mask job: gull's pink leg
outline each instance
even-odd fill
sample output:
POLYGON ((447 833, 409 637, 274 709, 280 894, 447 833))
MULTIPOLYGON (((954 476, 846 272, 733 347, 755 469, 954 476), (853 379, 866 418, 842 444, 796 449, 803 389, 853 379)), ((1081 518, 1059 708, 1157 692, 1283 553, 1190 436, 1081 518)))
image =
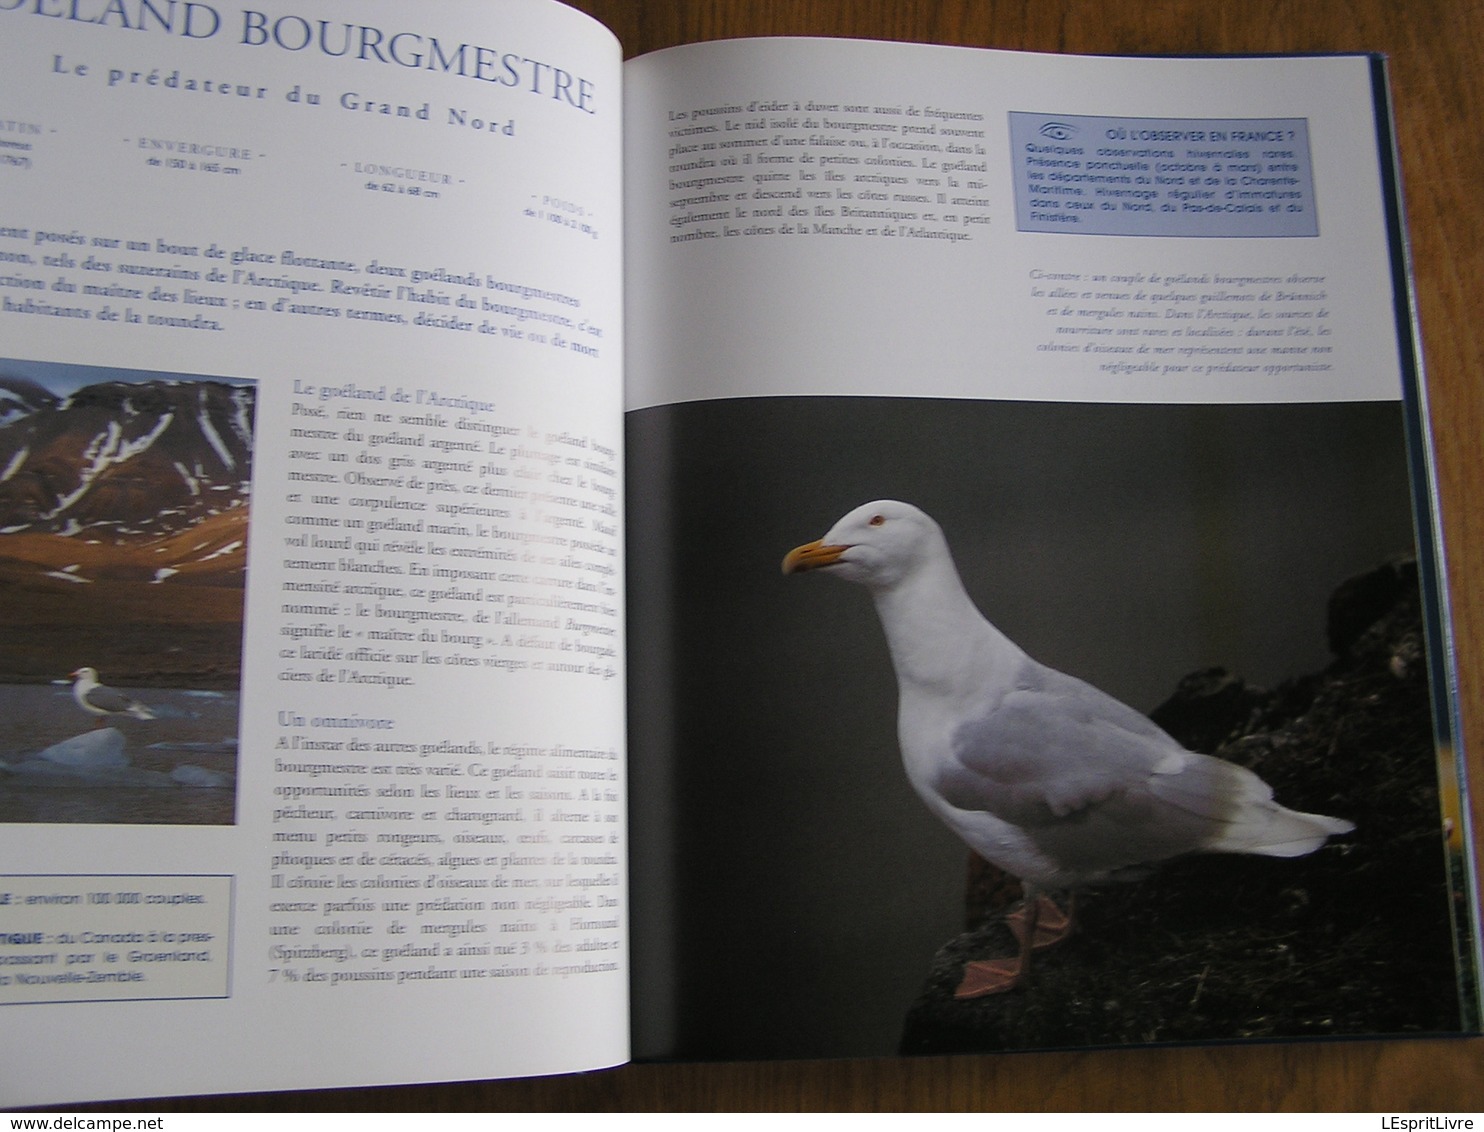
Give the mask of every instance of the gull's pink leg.
POLYGON ((1032 931, 1027 933, 1027 922, 1030 917, 1028 909, 1033 902, 1028 899, 1023 905, 1006 916, 1007 926, 1023 946, 1030 935, 1033 950, 1043 950, 1061 942, 1071 935, 1074 927, 1074 904, 1070 903, 1066 913, 1050 898, 1039 894, 1034 898, 1035 912, 1032 931))
POLYGON ((1020 945, 1017 957, 966 962, 960 984, 953 995, 957 999, 967 999, 1007 992, 1028 979, 1032 954, 1062 941, 1072 933, 1074 916, 1069 912, 1064 913, 1050 898, 1030 891, 1023 905, 1005 918, 1008 926, 1020 945))

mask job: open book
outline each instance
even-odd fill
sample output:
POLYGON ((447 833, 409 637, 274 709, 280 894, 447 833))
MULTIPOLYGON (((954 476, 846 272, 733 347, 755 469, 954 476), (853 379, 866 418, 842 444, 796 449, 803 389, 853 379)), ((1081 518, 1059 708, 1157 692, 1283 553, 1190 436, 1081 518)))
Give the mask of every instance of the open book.
POLYGON ((694 45, 627 62, 605 28, 549 0, 434 5, 0 2, 0 474, 0 1021, 0 1104, 562 1073, 648 1058, 798 1057, 1228 1039, 1468 1032, 1477 1028, 1476 911, 1454 736, 1446 607, 1382 64, 1372 58, 1129 59, 1052 57, 874 42, 757 40, 694 45))

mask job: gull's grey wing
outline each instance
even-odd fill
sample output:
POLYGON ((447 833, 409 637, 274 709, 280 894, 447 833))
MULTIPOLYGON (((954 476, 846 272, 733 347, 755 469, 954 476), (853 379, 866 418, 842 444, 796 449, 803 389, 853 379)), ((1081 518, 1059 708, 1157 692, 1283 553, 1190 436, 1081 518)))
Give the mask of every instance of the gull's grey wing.
POLYGON ((953 759, 940 770, 934 784, 944 798, 962 809, 985 809, 1020 826, 1061 819, 1130 789, 1144 789, 1155 772, 1178 769, 1187 752, 1146 717, 1080 680, 1029 662, 1019 679, 980 715, 963 722, 953 735, 953 759))
POLYGON ((1040 666, 1029 667, 1020 680, 983 714, 962 724, 955 733, 952 758, 938 769, 931 787, 957 810, 987 813, 1020 829, 1034 843, 1069 870, 1089 876, 1171 857, 1200 847, 1251 801, 1271 795, 1261 780, 1235 765, 1186 751, 1146 717, 1082 681, 1040 666))
POLYGON ((114 712, 127 712, 134 703, 132 698, 117 690, 103 685, 99 685, 85 693, 84 698, 89 705, 101 711, 114 712))

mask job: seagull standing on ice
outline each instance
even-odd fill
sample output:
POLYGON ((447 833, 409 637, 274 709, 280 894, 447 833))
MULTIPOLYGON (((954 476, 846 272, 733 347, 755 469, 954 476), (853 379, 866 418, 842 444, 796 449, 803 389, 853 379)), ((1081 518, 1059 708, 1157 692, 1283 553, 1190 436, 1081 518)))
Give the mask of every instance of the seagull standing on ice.
POLYGON ((792 550, 783 561, 784 574, 818 569, 864 585, 875 601, 899 685, 898 739, 908 780, 931 811, 982 857, 1022 880, 1027 901, 1007 922, 1020 944, 1017 957, 968 963, 955 996, 963 998, 1008 991, 1026 978, 1033 952, 1070 935, 1072 918, 1044 895, 1188 853, 1242 853, 1294 858, 1316 850, 1331 836, 1354 830, 1349 821, 1290 810, 1274 802, 1271 788, 1253 773, 1232 763, 1186 750, 1145 716, 1095 688, 1033 660, 984 618, 963 588, 942 531, 928 515, 904 502, 878 501, 857 508, 838 521, 823 538, 792 550))
POLYGON ((72 691, 76 703, 85 711, 98 718, 97 725, 101 726, 103 718, 118 715, 128 715, 141 720, 156 719, 155 713, 146 706, 118 690, 99 683, 97 671, 91 667, 81 667, 70 674, 74 679, 72 691))

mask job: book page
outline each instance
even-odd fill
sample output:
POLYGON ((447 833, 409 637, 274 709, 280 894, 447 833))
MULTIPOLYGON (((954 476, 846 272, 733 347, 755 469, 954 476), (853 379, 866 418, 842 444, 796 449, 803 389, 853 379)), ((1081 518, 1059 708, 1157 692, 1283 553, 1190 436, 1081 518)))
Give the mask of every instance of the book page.
POLYGON ((552 1073, 615 1064, 627 1051, 624 809, 619 49, 607 30, 557 3, 238 7, 212 3, 0 3, 0 529, 6 722, 0 765, 0 1014, 6 1022, 0 1104, 552 1073))
POLYGON ((835 393, 1114 401, 1223 402, 1395 397, 1394 329, 1371 316, 1392 303, 1366 59, 1355 58, 1247 60, 1076 59, 894 44, 783 40, 698 46, 630 62, 631 278, 637 282, 634 324, 666 327, 634 342, 629 407, 721 396, 835 393))
POLYGON ((629 429, 632 520, 633 728, 637 1057, 853 1056, 1468 1029, 1471 1009, 1459 991, 1447 866, 1464 867, 1439 810, 1438 759, 1449 732, 1428 701, 1446 682, 1439 652, 1422 661, 1416 582, 1436 601, 1426 480, 1408 452, 1418 393, 1389 192, 1370 58, 1077 59, 869 42, 759 40, 678 48, 627 64, 629 429), (1111 728, 1147 729, 1150 712, 1180 747, 1241 764, 1326 832, 1290 859, 1176 840, 1102 816, 1138 785, 1104 778, 1121 757, 1094 742, 1049 746, 1090 717, 1111 728), (894 580, 838 547, 920 512, 946 545, 948 585, 913 623, 894 580), (1006 921, 1023 881, 1049 891, 1078 926, 1032 962, 1006 921), (1372 934, 1347 892, 1372 867, 1423 931, 1372 934), (996 718, 998 705, 1045 694, 1046 719, 996 718), (969 962, 987 962, 993 993, 971 984, 969 962), (1024 683, 996 684, 1026 655, 1024 683), (1107 821, 1106 841, 1077 831, 1107 821))

